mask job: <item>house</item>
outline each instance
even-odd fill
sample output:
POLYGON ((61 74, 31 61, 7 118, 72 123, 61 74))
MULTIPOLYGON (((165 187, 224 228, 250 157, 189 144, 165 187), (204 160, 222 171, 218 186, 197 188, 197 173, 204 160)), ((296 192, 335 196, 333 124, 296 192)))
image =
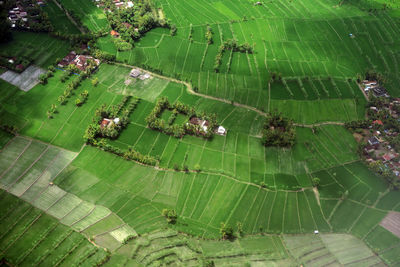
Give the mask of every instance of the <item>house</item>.
POLYGON ((376 136, 371 137, 368 141, 368 143, 372 146, 377 146, 381 143, 380 142, 376 136))
POLYGON ((227 131, 226 130, 223 126, 219 126, 217 130, 217 134, 225 136, 223 135, 226 135, 227 131))
POLYGON ((100 65, 100 60, 94 58, 90 56, 81 55, 77 55, 75 59, 72 62, 72 64, 76 65, 76 67, 82 71, 83 71, 89 66, 88 61, 89 59, 94 61, 98 67, 99 63, 100 65))
POLYGON ((389 95, 387 93, 386 89, 382 87, 376 87, 372 89, 373 93, 375 97, 389 97, 389 95))
POLYGON ((364 85, 368 86, 377 85, 377 81, 373 81, 365 80, 363 82, 364 85))
POLYGON ((139 69, 132 69, 130 73, 130 76, 134 78, 138 78, 139 77, 141 73, 139 69))
POLYGON ((377 120, 373 121, 373 124, 383 125, 383 122, 380 120, 377 120))
POLYGON ((132 1, 128 1, 126 4, 128 8, 130 8, 134 6, 134 3, 132 1))
POLYGON ((111 35, 111 36, 115 37, 119 37, 119 33, 117 31, 113 30, 112 29, 110 33, 111 35))
POLYGON ((382 156, 382 157, 385 162, 389 161, 395 158, 396 156, 395 154, 391 153, 387 153, 382 156))
POLYGON ((16 69, 20 71, 23 71, 24 70, 24 66, 22 64, 18 64, 17 66, 16 64, 16 69))
POLYGON ((210 123, 206 120, 202 120, 196 117, 191 117, 189 121, 191 124, 198 125, 202 128, 204 132, 207 132, 209 124, 210 123))
POLYGON ((86 69, 84 68, 86 68, 88 64, 87 62, 87 58, 83 55, 79 55, 73 60, 73 64, 75 64, 77 68, 81 70, 82 71, 86 69))
POLYGON ((128 23, 124 22, 121 24, 123 25, 127 28, 133 27, 132 26, 132 25, 128 23))
POLYGON ((75 59, 76 55, 75 51, 71 51, 68 55, 63 58, 58 64, 58 66, 62 68, 63 67, 67 66, 72 63, 73 60, 75 59))
POLYGON ((108 127, 113 124, 113 121, 109 119, 105 118, 101 121, 100 126, 100 128, 103 128, 108 127))

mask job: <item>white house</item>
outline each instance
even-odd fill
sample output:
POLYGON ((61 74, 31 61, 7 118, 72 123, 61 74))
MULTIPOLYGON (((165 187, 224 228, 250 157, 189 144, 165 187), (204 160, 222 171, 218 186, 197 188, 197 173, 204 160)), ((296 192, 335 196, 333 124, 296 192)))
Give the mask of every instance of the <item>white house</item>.
POLYGON ((227 131, 226 130, 223 126, 219 126, 217 130, 217 133, 220 135, 226 135, 227 131))

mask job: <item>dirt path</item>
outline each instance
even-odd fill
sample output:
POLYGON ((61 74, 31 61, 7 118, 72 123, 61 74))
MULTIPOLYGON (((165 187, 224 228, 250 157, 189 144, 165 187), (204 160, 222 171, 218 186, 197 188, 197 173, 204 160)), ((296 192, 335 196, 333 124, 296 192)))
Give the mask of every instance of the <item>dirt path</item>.
MULTIPOLYGON (((215 97, 199 93, 194 91, 191 84, 187 82, 175 79, 175 78, 160 75, 139 67, 126 64, 122 63, 114 63, 117 65, 123 66, 131 68, 135 68, 139 69, 143 72, 150 74, 155 77, 173 82, 185 85, 189 94, 195 95, 204 98, 221 102, 253 111, 257 113, 262 116, 266 117, 267 113, 260 110, 254 107, 239 103, 220 98, 215 97)), ((344 123, 342 122, 323 122, 319 123, 311 124, 306 124, 294 123, 295 126, 300 127, 312 128, 312 127, 324 125, 344 125, 344 123)))
POLYGON ((86 33, 84 29, 78 25, 76 21, 71 17, 67 10, 64 10, 60 4, 55 0, 52 1, 65 13, 68 18, 79 30, 82 34, 85 34, 86 33))
POLYGON ((319 192, 317 188, 315 187, 313 187, 313 191, 315 195, 318 205, 320 206, 320 201, 319 192))

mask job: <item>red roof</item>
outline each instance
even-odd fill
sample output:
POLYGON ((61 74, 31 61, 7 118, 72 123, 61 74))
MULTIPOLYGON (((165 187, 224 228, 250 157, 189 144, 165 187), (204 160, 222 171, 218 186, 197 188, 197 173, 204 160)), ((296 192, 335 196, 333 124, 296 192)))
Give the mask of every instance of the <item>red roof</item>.
POLYGON ((376 124, 383 125, 383 122, 380 120, 376 120, 372 122, 374 123, 372 124, 376 124))
POLYGON ((121 23, 127 28, 128 28, 132 27, 132 25, 128 23, 124 22, 125 23, 121 23))
POLYGON ((109 33, 113 36, 119 36, 119 33, 117 31, 113 30, 109 33))
POLYGON ((110 120, 103 119, 100 126, 103 127, 107 126, 110 122, 110 120))
POLYGON ((386 161, 389 161, 396 157, 394 154, 392 154, 387 153, 381 157, 386 161))

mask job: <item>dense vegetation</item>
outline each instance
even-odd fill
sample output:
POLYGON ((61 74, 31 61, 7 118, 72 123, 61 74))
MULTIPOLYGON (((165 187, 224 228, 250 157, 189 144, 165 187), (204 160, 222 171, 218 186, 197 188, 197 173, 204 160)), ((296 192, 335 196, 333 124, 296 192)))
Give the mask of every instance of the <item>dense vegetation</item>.
POLYGON ((262 141, 263 145, 268 146, 290 147, 294 145, 296 137, 295 128, 292 121, 284 117, 280 114, 268 113, 265 121, 262 134, 262 141))

